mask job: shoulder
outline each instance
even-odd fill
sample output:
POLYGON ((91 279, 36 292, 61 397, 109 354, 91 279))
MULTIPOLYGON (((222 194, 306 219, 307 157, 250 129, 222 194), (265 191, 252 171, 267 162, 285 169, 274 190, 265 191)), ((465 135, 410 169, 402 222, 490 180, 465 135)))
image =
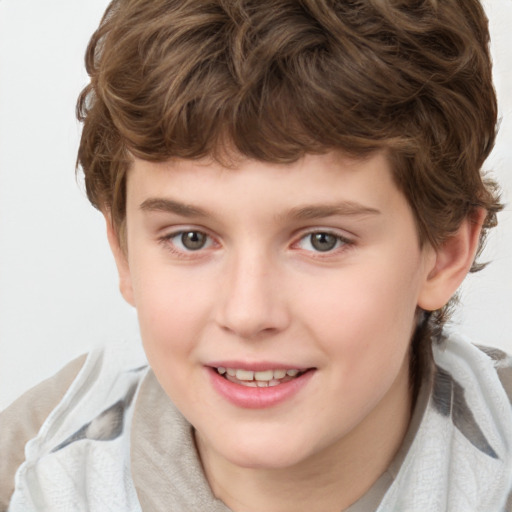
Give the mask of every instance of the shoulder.
MULTIPOLYGON (((477 348, 491 358, 497 374, 505 392, 511 404, 512 404, 512 357, 501 349, 481 345, 477 345, 477 348)), ((512 511, 512 489, 509 495, 505 510, 508 511, 512 511)))
POLYGON ((37 434, 50 413, 62 399, 80 371, 84 364, 87 356, 85 354, 70 362, 55 375, 39 384, 28 391, 0 413, 0 452, 2 456, 0 460, 0 511, 5 510, 14 489, 14 476, 18 468, 23 462, 25 457, 24 450, 26 443, 37 434))
MULTIPOLYGON (((32 389, 0 414, 0 512, 15 500, 30 500, 33 489, 30 483, 49 476, 41 473, 47 464, 61 464, 63 475, 67 470, 62 464, 66 460, 71 464, 79 458, 78 451, 85 446, 83 457, 87 458, 88 440, 107 446, 104 441, 117 438, 122 433, 127 411, 130 407, 147 363, 140 344, 113 342, 99 347, 71 362, 55 376, 32 389), (19 490, 24 488, 25 495, 19 490)), ((20 506, 16 510, 31 510, 35 508, 20 506)), ((50 506, 43 510, 54 510, 50 506)))
POLYGON ((75 377, 60 400, 41 425, 36 435, 27 442, 24 448, 24 458, 16 471, 14 488, 9 503, 13 510, 72 510, 78 502, 84 510, 103 510, 102 506, 112 497, 107 494, 113 489, 119 489, 121 502, 120 510, 136 510, 134 492, 129 475, 129 437, 134 400, 148 365, 141 348, 132 344, 109 343, 89 353, 75 377), (85 488, 80 483, 86 480, 89 484, 85 488), (44 487, 34 484, 45 481, 44 487))
POLYGON ((487 346, 477 345, 477 348, 491 358, 497 374, 510 402, 512 403, 512 356, 499 349, 487 346))
POLYGON ((435 369, 431 399, 432 424, 451 432, 451 442, 445 445, 444 455, 452 470, 445 476, 455 483, 452 490, 455 495, 459 492, 461 500, 474 496, 473 506, 459 509, 484 510, 503 510, 503 504, 510 491, 512 483, 512 410, 511 405, 512 359, 502 350, 474 345, 466 336, 447 329, 439 343, 433 345, 435 369), (472 488, 467 486, 469 481, 475 482, 472 488), (461 495, 458 489, 466 489, 461 495))

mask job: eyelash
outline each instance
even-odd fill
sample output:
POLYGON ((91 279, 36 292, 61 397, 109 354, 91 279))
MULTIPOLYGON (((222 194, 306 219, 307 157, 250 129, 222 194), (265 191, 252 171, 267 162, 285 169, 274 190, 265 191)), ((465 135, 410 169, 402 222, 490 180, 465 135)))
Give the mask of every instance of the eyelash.
MULTIPOLYGON (((176 256, 184 258, 190 257, 196 253, 198 254, 215 243, 213 238, 202 230, 196 229, 184 229, 164 235, 157 240, 168 250, 176 256), (194 233, 206 237, 206 246, 200 247, 197 250, 189 249, 185 247, 181 248, 177 248, 177 243, 172 241, 178 237, 183 238, 184 235, 194 233)), ((183 246, 182 241, 178 242, 183 246)))
POLYGON ((301 243, 309 240, 309 244, 313 246, 313 242, 312 237, 315 235, 326 235, 334 238, 335 246, 324 251, 312 249, 302 249, 312 254, 316 258, 327 258, 331 256, 338 255, 355 245, 354 241, 335 232, 325 229, 316 229, 302 234, 298 240, 292 245, 296 246, 300 246, 301 243))
MULTIPOLYGON (((207 249, 216 243, 213 237, 201 230, 197 229, 184 229, 161 236, 158 240, 165 248, 175 255, 182 258, 191 258, 195 253, 198 257, 203 250, 207 249), (178 248, 176 242, 171 241, 179 236, 182 239, 184 235, 193 233, 206 237, 206 245, 198 248, 195 250, 184 247, 181 239, 179 243, 182 245, 182 248, 178 248)), ((315 235, 326 235, 335 238, 335 246, 324 251, 312 249, 301 249, 313 254, 317 258, 325 258, 337 254, 341 251, 346 251, 356 243, 353 240, 327 229, 317 229, 301 234, 297 241, 292 244, 292 248, 300 245, 302 241, 310 240, 310 244, 313 245, 311 237, 315 235)))

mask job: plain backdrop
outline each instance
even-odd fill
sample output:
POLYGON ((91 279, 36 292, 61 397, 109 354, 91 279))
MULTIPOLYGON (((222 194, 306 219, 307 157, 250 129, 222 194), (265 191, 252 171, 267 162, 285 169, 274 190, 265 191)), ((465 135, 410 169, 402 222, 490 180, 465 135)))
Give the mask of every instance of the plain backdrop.
MULTIPOLYGON (((139 343, 135 313, 120 298, 115 269, 107 244, 103 219, 87 202, 80 179, 76 180, 74 168, 80 128, 74 117, 75 99, 87 80, 82 61, 85 47, 107 4, 106 0, 0 0, 0 410, 26 389, 54 373, 68 361, 99 343, 121 339, 139 343)), ((502 186, 504 199, 509 204, 500 216, 500 225, 490 239, 484 258, 493 262, 484 272, 470 277, 462 290, 462 307, 455 319, 460 328, 477 342, 512 350, 512 149, 512 0, 488 0, 486 4, 491 22, 496 85, 500 102, 501 125, 498 143, 486 169, 492 169, 502 186)))

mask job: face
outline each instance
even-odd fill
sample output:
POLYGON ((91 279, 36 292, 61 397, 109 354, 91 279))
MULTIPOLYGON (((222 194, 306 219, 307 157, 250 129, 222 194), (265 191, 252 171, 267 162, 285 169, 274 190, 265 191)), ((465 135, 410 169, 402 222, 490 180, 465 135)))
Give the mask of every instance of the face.
POLYGON ((208 161, 179 160, 154 164, 136 159, 129 172, 127 186, 127 253, 117 257, 124 297, 137 308, 143 342, 150 363, 163 389, 196 429, 200 445, 220 459, 245 468, 284 468, 343 447, 350 441, 379 432, 383 421, 397 412, 406 418, 409 405, 408 353, 417 307, 432 265, 432 251, 420 248, 413 215, 403 194, 395 186, 387 160, 382 154, 360 162, 332 153, 318 156, 310 155, 291 165, 280 165, 244 160, 233 170, 208 161))

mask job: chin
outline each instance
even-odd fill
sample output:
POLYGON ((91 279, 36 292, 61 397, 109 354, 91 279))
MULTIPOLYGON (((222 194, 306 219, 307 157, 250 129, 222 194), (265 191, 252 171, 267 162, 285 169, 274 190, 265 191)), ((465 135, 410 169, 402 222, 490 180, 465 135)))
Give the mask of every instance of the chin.
POLYGON ((300 446, 289 445, 285 446, 283 442, 278 443, 274 442, 263 443, 263 442, 253 444, 251 443, 230 447, 223 451, 223 456, 231 463, 239 467, 249 469, 257 469, 276 470, 288 468, 296 465, 308 458, 312 455, 304 449, 305 444, 300 442, 300 446))
POLYGON ((301 458, 284 456, 276 456, 270 453, 265 456, 252 457, 248 455, 244 455, 238 454, 231 459, 230 462, 240 468, 260 470, 279 470, 289 468, 298 464, 302 460, 301 458))

